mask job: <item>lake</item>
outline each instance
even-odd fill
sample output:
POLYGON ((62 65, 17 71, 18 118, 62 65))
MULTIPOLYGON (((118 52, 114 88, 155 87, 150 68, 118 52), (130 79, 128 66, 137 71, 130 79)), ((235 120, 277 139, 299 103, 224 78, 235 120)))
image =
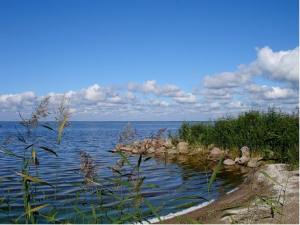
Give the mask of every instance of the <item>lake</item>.
MULTIPOLYGON (((80 151, 86 151, 94 161, 96 166, 96 174, 99 180, 108 187, 115 189, 114 184, 109 182, 114 175, 110 167, 114 165, 120 158, 118 154, 110 152, 118 142, 119 134, 128 122, 71 122, 70 126, 66 128, 61 145, 53 145, 57 138, 52 131, 40 127, 34 135, 42 141, 46 143, 57 151, 58 157, 41 150, 37 151, 40 163, 37 175, 41 178, 54 186, 55 188, 45 185, 41 186, 34 194, 37 205, 47 203, 51 205, 51 209, 58 212, 56 216, 57 220, 78 223, 89 223, 89 217, 92 206, 97 206, 99 198, 94 194, 89 194, 92 187, 84 183, 84 178, 80 170, 80 151), (78 209, 87 216, 78 216, 78 209), (78 205, 79 209, 73 206, 78 205)), ((242 177, 229 171, 222 171, 217 177, 210 192, 208 192, 208 183, 211 173, 209 169, 199 163, 194 159, 192 163, 188 161, 176 162, 170 162, 159 159, 152 158, 141 163, 140 174, 146 178, 140 194, 152 205, 159 208, 158 214, 162 216, 217 198, 234 188, 242 182, 242 177)), ((22 161, 12 157, 6 156, 0 152, 0 194, 1 198, 0 209, 0 223, 9 223, 23 212, 23 196, 20 178, 14 173, 21 170, 22 161)), ((6 145, 17 154, 23 154, 24 146, 15 137, 21 128, 16 122, 0 122, 0 145, 6 145)), ((142 139, 156 132, 161 128, 165 128, 172 133, 176 133, 182 122, 130 122, 137 132, 138 139, 142 139)), ((118 201, 108 196, 103 199, 107 214, 112 217, 119 213, 116 209, 118 201)), ((138 162, 138 156, 133 156, 128 158, 133 164, 138 162)), ((142 208, 146 213, 147 206, 143 204, 142 208)), ((146 214, 145 219, 155 216, 146 214)), ((109 223, 112 221, 104 220, 100 223, 109 223)), ((41 219, 37 222, 46 222, 41 219)), ((102 213, 98 211, 97 215, 102 213)))

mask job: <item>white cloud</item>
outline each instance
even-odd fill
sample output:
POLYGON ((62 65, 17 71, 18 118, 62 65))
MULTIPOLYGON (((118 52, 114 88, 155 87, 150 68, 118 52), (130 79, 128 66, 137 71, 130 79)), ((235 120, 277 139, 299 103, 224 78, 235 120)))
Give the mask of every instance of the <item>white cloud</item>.
MULTIPOLYGON (((257 50, 257 55, 256 59, 249 63, 238 67, 236 71, 230 72, 225 72, 212 75, 208 75, 203 78, 203 88, 199 89, 199 87, 193 91, 184 90, 179 86, 172 84, 160 84, 154 80, 148 80, 143 83, 130 83, 126 86, 103 86, 96 84, 90 86, 79 90, 70 90, 65 93, 49 93, 48 96, 51 96, 51 106, 58 105, 64 95, 70 99, 70 104, 71 110, 75 119, 95 120, 113 120, 130 119, 135 120, 142 119, 146 120, 165 119, 203 119, 213 118, 228 114, 236 114, 254 107, 262 107, 259 109, 264 109, 270 106, 282 107, 282 110, 292 111, 299 103, 298 84, 299 77, 298 58, 298 47, 292 50, 280 51, 275 52, 270 47, 265 47, 257 50), (259 79, 260 84, 255 83, 255 78, 260 76, 265 79, 259 79)), ((7 118, 9 114, 13 114, 18 111, 26 112, 30 113, 38 102, 43 96, 38 96, 34 93, 30 91, 26 92, 13 94, 0 94, 0 119, 7 118)))
POLYGON ((270 47, 265 47, 257 50, 257 58, 252 62, 246 65, 240 65, 236 71, 232 72, 224 72, 213 75, 208 75, 204 77, 203 82, 205 88, 213 88, 217 89, 226 88, 235 88, 240 87, 246 84, 255 76, 264 76, 271 80, 289 82, 298 85, 299 77, 299 49, 298 47, 292 50, 274 52, 270 47))
POLYGON ((91 86, 84 90, 84 96, 87 100, 96 101, 104 101, 106 98, 106 94, 104 89, 103 91, 103 87, 102 89, 98 84, 95 84, 91 86))
POLYGON ((204 83, 204 87, 209 88, 221 89, 222 88, 233 88, 238 87, 248 82, 249 81, 250 75, 247 73, 246 73, 225 72, 219 74, 213 75, 209 75, 205 76, 203 81, 204 83))
POLYGON ((250 86, 249 84, 246 88, 250 93, 255 94, 258 98, 268 100, 278 100, 283 99, 298 98, 298 94, 295 90, 290 88, 274 87, 270 87, 266 85, 262 85, 252 84, 250 86))
POLYGON ((190 93, 183 93, 173 98, 177 103, 181 103, 186 104, 196 103, 197 99, 196 96, 190 93))
POLYGON ((19 107, 28 106, 35 104, 37 97, 34 92, 28 91, 30 92, 26 92, 15 94, 6 94, 0 95, 0 108, 5 109, 14 109, 14 110, 19 107))
POLYGON ((274 52, 271 48, 267 47, 263 47, 265 48, 258 49, 257 58, 253 65, 257 67, 261 74, 265 75, 269 78, 273 80, 296 82, 299 80, 299 49, 298 47, 292 50, 274 52))
POLYGON ((159 86, 155 80, 149 80, 142 84, 139 84, 131 83, 128 85, 128 89, 133 92, 142 92, 148 94, 153 94, 159 97, 168 97, 172 99, 177 103, 182 104, 189 104, 194 103, 198 100, 197 99, 195 95, 189 92, 186 92, 182 90, 177 86, 172 84, 160 85, 159 86))

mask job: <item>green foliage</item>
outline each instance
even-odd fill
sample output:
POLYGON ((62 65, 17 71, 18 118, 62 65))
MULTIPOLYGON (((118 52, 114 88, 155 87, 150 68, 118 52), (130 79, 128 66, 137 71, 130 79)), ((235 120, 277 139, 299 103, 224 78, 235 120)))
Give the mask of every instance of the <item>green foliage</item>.
POLYGON ((220 119, 212 123, 183 123, 179 131, 179 137, 191 144, 197 144, 206 146, 213 144, 224 149, 238 149, 243 146, 247 146, 254 152, 259 153, 267 159, 274 160, 278 162, 288 163, 294 165, 298 165, 299 161, 299 118, 298 114, 288 114, 270 108, 267 112, 251 111, 241 114, 236 118, 228 117, 220 119))

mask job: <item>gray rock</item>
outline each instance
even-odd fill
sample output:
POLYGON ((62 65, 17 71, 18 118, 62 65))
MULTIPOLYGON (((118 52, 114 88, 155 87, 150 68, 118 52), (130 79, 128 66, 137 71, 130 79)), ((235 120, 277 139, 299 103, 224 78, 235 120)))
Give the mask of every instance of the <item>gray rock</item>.
POLYGON ((181 154, 184 154, 189 152, 188 145, 188 143, 184 142, 179 142, 177 145, 178 152, 181 154))
POLYGON ((242 158, 243 156, 249 158, 250 158, 250 150, 247 146, 243 146, 240 150, 242 153, 242 158))
POLYGON ((231 159, 227 159, 223 161, 223 164, 227 166, 231 166, 235 165, 235 161, 234 161, 231 159))
POLYGON ((155 153, 155 149, 153 147, 149 147, 151 148, 147 149, 147 153, 151 154, 154 153, 155 153))
POLYGON ((121 150, 119 151, 132 152, 133 150, 133 148, 129 147, 127 147, 123 146, 119 148, 121 150))
POLYGON ((155 155, 163 155, 167 152, 166 151, 165 147, 161 147, 155 150, 155 155))
POLYGON ((243 156, 237 160, 237 163, 240 165, 245 165, 249 162, 250 158, 245 156, 243 156))
POLYGON ((178 154, 177 150, 175 149, 171 149, 167 151, 168 153, 168 155, 174 155, 178 154))
POLYGON ((224 155, 224 151, 216 147, 214 147, 210 152, 208 158, 211 160, 217 160, 221 159, 224 155))
POLYGON ((134 154, 139 154, 140 153, 138 149, 134 148, 134 150, 133 148, 131 152, 134 154))
POLYGON ((166 148, 172 148, 173 147, 172 140, 168 138, 168 139, 165 140, 164 145, 166 148))

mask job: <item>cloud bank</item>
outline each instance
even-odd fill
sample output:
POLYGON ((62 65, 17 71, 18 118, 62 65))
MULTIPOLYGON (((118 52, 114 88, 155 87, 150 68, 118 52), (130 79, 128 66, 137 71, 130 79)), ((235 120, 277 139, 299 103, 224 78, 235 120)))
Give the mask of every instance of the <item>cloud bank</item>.
MULTIPOLYGON (((257 58, 245 65, 239 65, 235 71, 227 71, 204 76, 202 80, 199 75, 199 84, 189 91, 181 88, 171 83, 161 84, 155 80, 147 80, 142 83, 131 82, 118 87, 114 86, 104 86, 96 84, 77 90, 71 90, 65 93, 48 93, 47 96, 51 96, 51 104, 54 108, 65 95, 69 100, 74 120, 201 120, 212 119, 229 114, 233 115, 251 109, 265 110, 269 107, 279 107, 284 111, 290 112, 295 110, 299 102, 299 48, 282 51, 274 51, 269 47, 257 49, 257 58)), ((17 112, 20 111, 24 114, 29 114, 37 103, 45 96, 38 96, 32 91, 10 94, 0 92, 0 120, 6 120, 17 119, 17 112)))

